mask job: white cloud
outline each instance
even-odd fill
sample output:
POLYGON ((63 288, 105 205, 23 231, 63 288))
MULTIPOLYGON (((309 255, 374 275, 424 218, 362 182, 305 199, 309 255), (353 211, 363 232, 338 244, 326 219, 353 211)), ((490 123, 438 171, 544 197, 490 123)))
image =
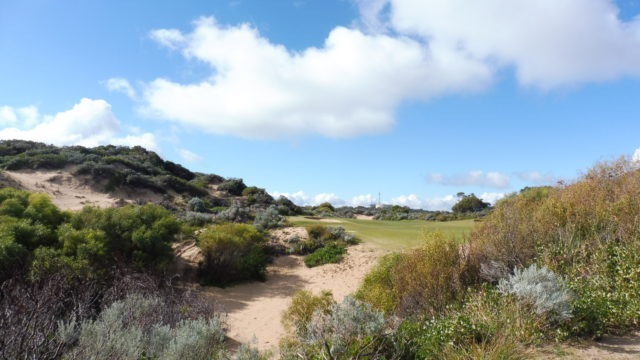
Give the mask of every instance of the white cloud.
POLYGON ((503 198, 508 195, 508 193, 504 193, 486 192, 479 196, 480 199, 493 205, 499 200, 503 198))
POLYGON ((448 195, 443 197, 437 198, 421 198, 415 194, 410 194, 397 197, 392 199, 390 203, 393 205, 407 206, 411 208, 428 210, 437 211, 435 210, 446 211, 451 210, 451 207, 459 200, 453 195, 448 195))
MULTIPOLYGON (((103 100, 95 100, 83 98, 72 109, 52 115, 40 115, 36 107, 21 108, 3 107, 0 113, 5 114, 13 113, 16 117, 12 127, 6 127, 0 130, 0 140, 19 139, 37 141, 61 146, 68 145, 79 145, 91 147, 106 144, 125 145, 129 146, 140 145, 152 150, 158 150, 155 136, 150 133, 132 135, 128 134, 121 136, 121 125, 112 112, 110 104, 103 100)), ((4 114, 0 125, 5 125, 6 118, 4 114)))
MULTIPOLYGON (((522 84, 546 88, 593 81, 604 81, 628 75, 640 76, 640 16, 627 23, 618 18, 619 10, 613 0, 491 0, 479 1, 457 0, 386 0, 390 10, 379 14, 389 18, 387 25, 395 31, 404 34, 413 34, 429 41, 456 48, 459 53, 500 66, 514 66, 519 80, 522 84)), ((366 20, 378 9, 384 9, 379 0, 359 0, 362 15, 366 20)))
POLYGON ((632 156, 632 161, 636 162, 640 162, 640 148, 637 148, 632 156))
POLYGON ((445 175, 438 173, 432 173, 427 176, 427 181, 430 183, 451 186, 477 186, 499 188, 508 188, 510 185, 510 176, 497 172, 485 172, 478 170, 472 171, 465 174, 449 175, 445 175))
MULTIPOLYGON (((329 202, 335 206, 368 206, 377 203, 377 199, 371 194, 353 196, 350 200, 345 200, 332 193, 322 193, 312 196, 306 194, 302 191, 292 193, 270 192, 275 199, 282 195, 288 198, 296 204, 302 206, 316 206, 324 202, 329 202)), ((407 206, 414 209, 421 209, 434 211, 438 210, 443 211, 450 211, 452 206, 460 200, 454 195, 449 195, 441 197, 431 198, 422 198, 415 194, 403 195, 391 199, 387 204, 396 205, 407 206)), ((483 200, 492 204, 506 195, 506 193, 498 193, 486 192, 478 197, 483 200)))
POLYGON ((520 179, 529 183, 532 183, 536 185, 553 185, 558 179, 556 176, 550 173, 541 173, 537 171, 529 171, 527 172, 520 172, 516 174, 520 179))
POLYGON ((394 111, 401 102, 408 99, 428 99, 448 93, 480 90, 490 83, 492 73, 484 63, 462 56, 453 49, 436 44, 430 45, 404 36, 369 35, 355 29, 337 27, 330 32, 322 47, 311 47, 301 51, 292 51, 261 36, 257 30, 249 25, 225 26, 219 24, 212 18, 201 18, 195 22, 195 29, 190 34, 171 29, 154 30, 150 36, 159 43, 171 49, 179 50, 186 58, 201 61, 211 67, 212 75, 199 83, 183 84, 164 79, 157 79, 148 84, 144 92, 143 113, 195 127, 207 132, 253 138, 275 138, 299 134, 319 134, 330 137, 348 137, 387 131, 395 124, 394 111))
POLYGON ((129 98, 136 99, 136 92, 129 82, 129 81, 123 78, 118 77, 114 77, 107 80, 105 83, 106 88, 110 91, 115 92, 120 92, 126 94, 129 98))
POLYGON ((30 127, 37 123, 40 116, 38 109, 34 106, 30 106, 19 108, 15 108, 8 106, 0 106, 0 126, 11 126, 9 125, 17 126, 30 127))
POLYGON ((203 158, 201 156, 193 152, 186 149, 178 149, 178 154, 184 161, 192 163, 200 162, 203 158))
POLYGON ((315 206, 325 202, 328 202, 336 206, 340 206, 345 205, 345 201, 340 198, 334 193, 322 193, 312 196, 306 195, 303 191, 299 191, 294 193, 283 193, 275 191, 269 193, 275 198, 282 196, 286 197, 296 204, 302 206, 315 206))
POLYGON ((354 206, 365 206, 367 207, 373 204, 376 204, 378 199, 372 195, 371 194, 368 194, 364 195, 359 195, 355 196, 349 201, 348 202, 349 205, 354 206))

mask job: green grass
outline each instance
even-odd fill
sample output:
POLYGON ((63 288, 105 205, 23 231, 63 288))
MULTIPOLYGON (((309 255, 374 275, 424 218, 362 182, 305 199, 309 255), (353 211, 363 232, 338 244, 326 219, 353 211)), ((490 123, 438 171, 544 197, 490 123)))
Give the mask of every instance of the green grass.
POLYGON ((353 232, 360 240, 374 244, 388 250, 396 251, 421 245, 422 240, 422 235, 424 231, 440 231, 446 234, 452 234, 459 238, 466 234, 470 233, 474 225, 474 220, 465 220, 445 222, 437 222, 414 220, 392 221, 363 220, 339 218, 332 218, 332 222, 310 219, 300 216, 288 217, 288 221, 295 226, 304 226, 318 224, 322 224, 328 226, 342 226, 348 231, 353 232))

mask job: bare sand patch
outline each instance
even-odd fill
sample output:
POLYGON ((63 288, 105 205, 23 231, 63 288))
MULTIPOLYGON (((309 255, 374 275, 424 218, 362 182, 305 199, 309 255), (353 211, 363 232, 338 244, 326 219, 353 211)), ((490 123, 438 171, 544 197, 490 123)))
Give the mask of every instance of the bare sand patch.
POLYGON ((383 251, 368 244, 360 244, 349 248, 348 253, 341 263, 308 268, 303 264, 303 256, 290 255, 278 257, 268 269, 267 281, 247 283, 222 289, 213 287, 203 288, 203 291, 215 301, 216 305, 228 314, 229 336, 234 343, 249 343, 255 339, 254 345, 262 350, 275 349, 280 339, 286 334, 280 322, 281 316, 289 305, 292 297, 296 291, 303 289, 318 293, 322 290, 330 290, 337 301, 341 301, 343 297, 356 291, 364 277, 376 263, 383 251))
POLYGON ((136 203, 159 202, 163 199, 161 195, 146 189, 122 190, 112 193, 101 192, 97 190, 101 185, 88 178, 73 176, 70 169, 63 170, 36 170, 2 171, 3 178, 2 186, 12 186, 32 192, 44 193, 50 196, 55 205, 64 210, 79 210, 88 205, 105 208, 116 206, 122 198, 126 203, 136 203))
POLYGON ((342 223, 342 221, 337 219, 329 219, 324 218, 320 219, 321 222, 332 223, 342 223))
POLYGON ((374 216, 368 215, 363 215, 359 214, 355 216, 356 219, 361 220, 373 220, 374 218, 374 216))
POLYGON ((604 336, 598 341, 590 341, 577 344, 559 345, 542 349, 534 358, 539 360, 556 359, 576 360, 578 359, 597 360, 601 359, 618 360, 623 360, 640 359, 640 332, 625 336, 604 336))

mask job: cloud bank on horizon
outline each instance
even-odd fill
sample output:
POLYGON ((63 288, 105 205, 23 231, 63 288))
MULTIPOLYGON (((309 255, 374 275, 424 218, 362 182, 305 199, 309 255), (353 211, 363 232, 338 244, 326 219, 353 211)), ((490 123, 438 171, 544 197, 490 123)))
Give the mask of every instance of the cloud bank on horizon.
MULTIPOLYGON (((370 194, 355 196, 347 200, 341 198, 333 193, 322 193, 314 195, 308 195, 302 191, 291 193, 284 193, 275 191, 269 193, 275 198, 282 196, 286 197, 299 206, 316 206, 328 202, 335 206, 363 206, 367 207, 377 203, 378 199, 374 196, 370 194)), ((414 193, 409 195, 402 195, 383 202, 385 204, 405 206, 415 209, 419 209, 435 211, 449 211, 453 205, 459 201, 457 195, 448 195, 443 197, 427 198, 422 198, 414 193)), ((508 193, 485 192, 478 196, 481 199, 492 204, 508 195, 508 193)))

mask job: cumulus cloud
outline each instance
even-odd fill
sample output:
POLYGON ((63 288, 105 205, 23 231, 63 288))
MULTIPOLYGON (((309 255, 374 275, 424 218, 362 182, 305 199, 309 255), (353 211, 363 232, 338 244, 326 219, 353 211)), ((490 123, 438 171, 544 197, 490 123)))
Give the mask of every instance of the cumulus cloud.
POLYGON ((500 192, 502 193, 490 192, 485 192, 480 195, 479 198, 486 202, 487 202, 493 205, 499 200, 503 198, 508 195, 508 193, 500 192))
MULTIPOLYGON (((335 206, 369 206, 377 203, 377 198, 370 194, 353 196, 350 200, 345 200, 332 193, 321 193, 313 196, 305 194, 302 190, 294 193, 289 193, 273 192, 270 194, 276 198, 280 196, 285 196, 298 205, 303 206, 316 206, 324 202, 329 202, 335 206)), ((449 211, 454 204, 459 200, 455 195, 449 195, 441 197, 429 198, 422 198, 415 194, 403 195, 391 199, 387 204, 405 206, 415 209, 421 209, 435 211, 449 211)), ((506 195, 506 193, 493 193, 487 192, 478 197, 492 204, 506 195)))
POLYGON ((184 161, 192 163, 200 162, 203 158, 201 156, 193 152, 186 149, 178 149, 178 154, 184 161))
POLYGON ((401 102, 408 99, 428 99, 445 94, 481 90, 491 82, 491 70, 482 62, 463 56, 452 48, 418 41, 409 37, 368 34, 356 29, 337 27, 330 32, 321 47, 311 47, 297 52, 271 42, 250 25, 224 26, 209 16, 196 21, 192 32, 186 33, 173 29, 162 29, 151 32, 151 38, 167 48, 179 51, 184 57, 206 63, 212 70, 211 76, 199 82, 184 84, 161 78, 147 84, 143 96, 143 112, 151 116, 170 120, 216 134, 225 134, 251 138, 274 138, 303 134, 318 134, 336 138, 383 132, 394 126, 394 111, 401 102))
POLYGON ((34 106, 30 106, 19 108, 15 108, 8 106, 0 106, 0 126, 16 126, 20 124, 23 126, 32 126, 37 123, 40 116, 38 109, 34 106))
POLYGON ((525 172, 521 172, 515 173, 520 179, 529 183, 532 183, 536 185, 551 185, 557 182, 558 178, 554 175, 550 173, 541 173, 537 171, 529 171, 525 172))
POLYGON ((637 148, 632 156, 632 161, 636 162, 640 162, 640 148, 637 148))
POLYGON ((123 78, 118 77, 114 77, 107 80, 105 83, 106 88, 110 91, 115 92, 120 92, 126 95, 130 98, 135 99, 136 97, 136 92, 129 82, 129 81, 123 78))
POLYGON ((427 182, 434 184, 437 184, 449 186, 477 186, 499 188, 506 188, 510 187, 510 176, 497 172, 484 172, 479 170, 475 170, 464 174, 448 175, 444 175, 440 173, 432 173, 427 176, 427 182))
POLYGON ((322 204, 320 203, 328 202, 336 206, 340 206, 345 205, 345 201, 333 193, 320 193, 313 196, 307 195, 303 191, 299 191, 294 193, 284 193, 275 191, 277 192, 271 192, 270 194, 275 198, 282 196, 286 197, 296 204, 302 206, 316 206, 322 204))
POLYGON ((585 82, 609 80, 628 75, 640 76, 640 16, 628 22, 620 21, 618 8, 613 0, 492 0, 478 1, 456 0, 386 0, 387 12, 379 0, 358 0, 365 23, 371 23, 372 13, 378 11, 379 16, 390 19, 385 24, 398 33, 415 35, 429 41, 451 47, 471 58, 494 64, 496 68, 504 66, 514 66, 520 83, 546 89, 558 86, 571 85, 585 82))
POLYGON ((103 100, 95 100, 84 98, 71 109, 52 115, 40 115, 36 107, 18 108, 2 107, 0 111, 0 125, 10 125, 0 130, 0 140, 19 139, 37 141, 61 146, 68 145, 80 145, 90 147, 106 144, 125 145, 130 146, 139 145, 154 150, 158 150, 157 142, 154 135, 150 133, 121 135, 121 124, 112 112, 110 104, 103 100), (14 114, 15 118, 11 116, 5 114, 14 114), (7 124, 7 119, 13 121, 7 124))

